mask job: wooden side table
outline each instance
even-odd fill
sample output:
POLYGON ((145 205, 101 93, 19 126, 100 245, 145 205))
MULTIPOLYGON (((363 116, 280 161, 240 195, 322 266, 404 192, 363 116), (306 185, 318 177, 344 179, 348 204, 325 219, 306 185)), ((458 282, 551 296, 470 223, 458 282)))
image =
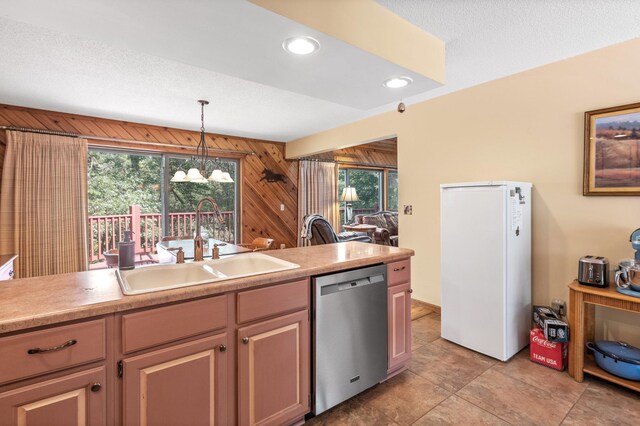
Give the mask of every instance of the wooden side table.
POLYGON ((614 284, 606 288, 599 288, 580 285, 576 280, 570 284, 569 315, 570 336, 569 349, 569 364, 568 369, 569 375, 579 382, 583 381, 584 373, 590 374, 631 389, 640 392, 640 382, 623 379, 607 372, 598 367, 590 355, 585 358, 585 341, 594 341, 595 328, 594 323, 595 305, 631 312, 640 313, 640 299, 618 293, 614 284))

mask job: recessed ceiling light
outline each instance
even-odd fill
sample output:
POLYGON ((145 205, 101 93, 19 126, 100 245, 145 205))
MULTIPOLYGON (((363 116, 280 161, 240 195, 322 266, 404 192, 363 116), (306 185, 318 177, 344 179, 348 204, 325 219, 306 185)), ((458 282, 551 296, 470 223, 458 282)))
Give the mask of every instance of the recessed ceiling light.
POLYGON ((315 52, 320 49, 320 43, 313 38, 306 36, 301 37, 295 37, 289 38, 284 41, 282 45, 285 50, 290 53, 298 55, 307 55, 315 52))
POLYGON ((394 89, 398 88, 402 88, 412 83, 413 80, 409 77, 403 76, 401 77, 394 77, 387 80, 383 83, 383 86, 394 89))

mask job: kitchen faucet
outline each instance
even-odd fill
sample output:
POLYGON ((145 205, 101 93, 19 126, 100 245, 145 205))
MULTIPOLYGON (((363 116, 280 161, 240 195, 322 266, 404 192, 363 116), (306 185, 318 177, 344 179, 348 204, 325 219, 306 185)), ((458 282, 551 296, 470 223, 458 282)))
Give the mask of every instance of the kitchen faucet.
POLYGON ((205 202, 209 202, 212 206, 218 222, 221 226, 225 225, 224 219, 217 204, 212 197, 207 196, 200 200, 197 205, 196 212, 196 228, 194 240, 194 261, 203 261, 203 252, 204 242, 200 234, 201 232, 201 210, 205 202))

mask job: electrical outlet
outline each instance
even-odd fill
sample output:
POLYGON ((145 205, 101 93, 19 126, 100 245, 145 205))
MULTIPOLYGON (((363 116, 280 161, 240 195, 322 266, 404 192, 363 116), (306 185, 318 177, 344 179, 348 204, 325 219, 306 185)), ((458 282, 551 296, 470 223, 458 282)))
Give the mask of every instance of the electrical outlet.
POLYGON ((283 243, 284 244, 280 244, 280 249, 285 249, 286 247, 287 246, 283 243))
POLYGON ((285 211, 285 206, 284 204, 280 204, 280 211, 285 211))
POLYGON ((566 302, 560 299, 553 299, 552 304, 552 309, 558 313, 561 317, 563 317, 567 315, 566 304, 566 302))

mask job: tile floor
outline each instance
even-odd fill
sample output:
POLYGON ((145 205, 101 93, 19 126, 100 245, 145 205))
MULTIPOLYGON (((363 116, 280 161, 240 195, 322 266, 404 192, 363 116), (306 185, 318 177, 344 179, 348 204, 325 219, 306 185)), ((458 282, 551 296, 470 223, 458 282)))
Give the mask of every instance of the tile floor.
POLYGON ((587 377, 583 383, 576 383, 569 375, 530 362, 527 348, 505 363, 493 359, 453 344, 440 338, 440 318, 435 312, 413 321, 413 357, 408 370, 393 378, 310 420, 306 425, 437 425, 441 424, 470 425, 640 425, 640 395, 592 377, 587 377))

